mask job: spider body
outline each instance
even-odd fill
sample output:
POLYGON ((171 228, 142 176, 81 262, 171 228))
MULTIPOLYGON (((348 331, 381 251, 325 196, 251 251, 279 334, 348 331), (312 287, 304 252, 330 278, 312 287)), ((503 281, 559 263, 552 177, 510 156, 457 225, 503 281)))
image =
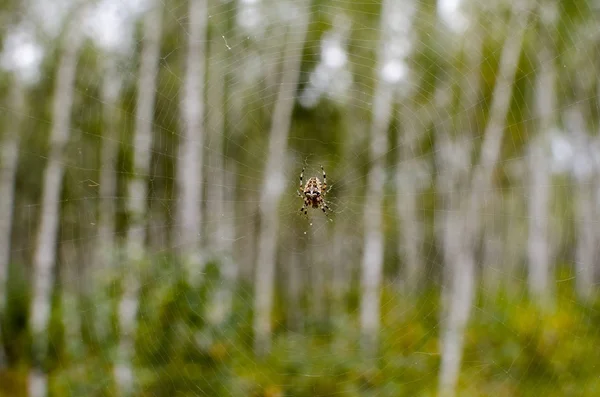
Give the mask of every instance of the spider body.
POLYGON ((300 175, 300 182, 298 194, 302 198, 304 203, 300 211, 307 215, 307 207, 317 208, 321 208, 325 214, 329 208, 324 199, 327 192, 326 174, 322 166, 321 167, 323 174, 323 180, 322 184, 318 177, 310 177, 304 186, 303 181, 304 167, 300 175))

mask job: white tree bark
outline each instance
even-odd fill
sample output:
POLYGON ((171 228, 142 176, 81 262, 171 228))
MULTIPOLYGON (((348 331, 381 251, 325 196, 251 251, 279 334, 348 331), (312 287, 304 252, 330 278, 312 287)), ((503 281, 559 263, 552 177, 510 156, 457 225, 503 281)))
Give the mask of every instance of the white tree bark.
MULTIPOLYGON (((355 203, 354 198, 361 195, 360 191, 365 188, 359 183, 351 183, 357 181, 341 179, 336 186, 336 197, 339 201, 348 207, 343 216, 337 218, 334 223, 333 228, 332 284, 335 312, 342 315, 345 310, 345 296, 348 292, 354 275, 361 265, 354 259, 359 256, 363 239, 360 233, 355 233, 356 230, 362 230, 360 216, 360 203, 355 203), (349 206, 354 203, 354 207, 349 206)), ((343 143, 343 164, 338 168, 344 170, 345 174, 357 177, 360 173, 355 160, 356 153, 363 151, 366 140, 363 133, 369 129, 368 112, 363 105, 370 100, 370 94, 364 91, 355 93, 352 97, 348 112, 348 138, 343 143)))
MULTIPOLYGON (((550 192, 549 154, 545 136, 539 136, 531 141, 528 149, 529 185, 528 204, 529 222, 527 246, 528 266, 528 284, 531 297, 540 307, 546 308, 550 306, 552 293, 551 282, 548 227, 550 192)), ((547 134, 548 130, 539 130, 543 134, 547 134)))
POLYGON ((595 273, 597 261, 597 249, 598 245, 597 226, 598 212, 594 200, 592 175, 580 178, 576 183, 576 211, 577 235, 576 256, 575 260, 576 266, 576 291, 579 298, 584 302, 590 302, 595 294, 595 273))
POLYGON ((159 65, 163 2, 158 1, 144 18, 144 36, 139 75, 133 144, 133 172, 128 183, 126 208, 129 216, 129 222, 126 235, 126 258, 124 271, 123 294, 119 303, 118 318, 120 337, 117 353, 117 360, 114 370, 118 393, 122 395, 132 395, 134 385, 134 375, 131 367, 134 350, 134 339, 139 299, 140 276, 139 271, 143 260, 147 229, 147 177, 150 172, 151 153, 153 141, 153 121, 156 86, 159 65))
MULTIPOLYGON (((207 192, 207 215, 208 245, 212 256, 218 257, 226 246, 223 241, 221 220, 225 217, 224 208, 224 197, 225 183, 224 179, 225 169, 224 153, 225 125, 224 91, 226 58, 225 53, 227 49, 221 36, 216 34, 211 39, 209 49, 207 97, 207 127, 209 133, 207 146, 208 150, 207 192)), ((218 28, 221 22, 214 21, 216 31, 221 32, 218 28)))
POLYGON ((288 31, 288 39, 284 49, 282 75, 272 116, 269 146, 263 185, 259 201, 260 221, 260 228, 258 234, 258 249, 255 276, 254 328, 254 349, 259 356, 268 353, 270 349, 271 329, 271 312, 273 305, 274 283, 278 221, 278 207, 285 183, 282 165, 284 161, 296 90, 298 84, 304 44, 309 22, 309 1, 303 0, 296 2, 293 6, 297 11, 288 31))
POLYGON ((439 206, 441 213, 436 214, 436 226, 437 239, 441 242, 444 266, 442 270, 441 290, 441 298, 439 314, 441 325, 445 321, 450 303, 452 279, 455 270, 453 265, 460 249, 460 236, 456 231, 460 225, 460 213, 458 209, 467 182, 471 164, 472 140, 467 134, 461 134, 452 139, 452 116, 450 115, 452 86, 451 82, 442 80, 436 89, 435 101, 439 120, 436 124, 436 160, 437 165, 436 186, 439 196, 439 206))
POLYGON ((593 180, 598 175, 593 164, 591 149, 591 141, 582 104, 578 102, 565 112, 565 124, 574 138, 575 144, 575 152, 577 156, 574 170, 575 223, 577 239, 575 251, 575 286, 578 297, 585 302, 590 300, 593 296, 595 280, 595 267, 597 260, 598 239, 597 230, 597 219, 598 211, 596 207, 593 180))
POLYGON ((228 48, 222 37, 220 27, 223 23, 224 9, 216 3, 217 11, 213 16, 213 21, 216 33, 210 42, 207 96, 207 120, 210 140, 208 146, 209 170, 207 174, 207 208, 209 244, 211 255, 219 261, 222 280, 214 295, 212 304, 214 321, 220 322, 226 319, 229 313, 233 299, 233 290, 238 274, 238 266, 233 257, 233 243, 235 236, 235 209, 233 197, 235 193, 236 176, 234 161, 226 159, 225 152, 225 79, 225 69, 229 60, 227 56, 228 48))
POLYGON ((403 270, 398 276, 401 288, 407 293, 412 294, 418 291, 421 285, 424 268, 422 249, 424 239, 422 223, 418 215, 418 198, 429 178, 430 173, 423 161, 419 159, 418 143, 429 122, 428 116, 429 112, 419 112, 415 107, 408 104, 400 104, 399 117, 402 127, 399 139, 401 149, 396 168, 396 204, 401 232, 398 247, 398 253, 403 263, 403 270))
POLYGON ((113 254, 114 246, 116 206, 117 184, 117 161, 119 146, 119 128, 121 119, 118 101, 122 84, 122 80, 117 71, 115 59, 108 59, 105 68, 101 93, 103 105, 103 128, 99 182, 98 216, 96 254, 96 262, 95 269, 101 272, 115 260, 113 254))
MULTIPOLYGON (((454 269, 452 265, 460 247, 460 236, 454 232, 459 225, 461 215, 457 209, 464 198, 464 190, 468 183, 472 165, 471 161, 473 145, 472 137, 477 134, 478 127, 475 123, 475 116, 478 110, 477 104, 480 97, 481 64, 483 40, 481 29, 475 22, 462 42, 462 50, 466 59, 467 71, 460 76, 460 88, 461 94, 459 108, 456 115, 441 117, 449 117, 443 123, 439 137, 440 143, 440 149, 439 153, 441 170, 438 180, 442 199, 445 203, 442 226, 442 238, 444 249, 444 262, 442 286, 442 319, 446 314, 446 308, 450 301, 449 296, 454 269), (454 130, 450 127, 454 121, 454 130)), ((451 105, 452 96, 450 87, 442 85, 440 89, 440 107, 451 105)), ((476 19, 477 7, 471 5, 471 11, 476 19)))
MULTIPOLYGON (((530 144, 529 161, 530 185, 529 204, 529 231, 527 251, 529 272, 528 276, 529 291, 535 301, 543 308, 548 308, 551 304, 552 289, 551 282, 550 247, 548 229, 550 194, 550 166, 548 142, 548 137, 556 122, 554 115, 556 107, 556 67, 554 63, 554 56, 551 50, 548 30, 554 29, 554 22, 546 20, 543 25, 543 31, 539 32, 541 39, 538 50, 538 70, 535 95, 538 124, 538 136, 530 144)), ((555 7, 553 3, 549 2, 540 6, 546 9, 555 7)), ((549 14, 542 12, 542 16, 549 14)))
MULTIPOLYGON (((271 98, 277 94, 277 84, 282 73, 281 66, 282 49, 285 43, 279 38, 285 35, 286 27, 285 22, 279 18, 275 7, 277 0, 266 0, 265 9, 269 9, 269 7, 273 7, 265 18, 269 20, 269 26, 266 36, 262 41, 259 51, 261 57, 263 70, 261 74, 264 92, 265 98, 271 98)), ((269 113, 273 108, 267 108, 269 113)))
MULTIPOLYGON (((392 116, 395 88, 393 84, 384 80, 384 75, 379 75, 377 79, 373 100, 372 117, 370 132, 369 163, 370 167, 367 176, 367 182, 364 212, 364 239, 361 280, 360 322, 361 326, 361 349, 367 357, 374 357, 377 351, 378 337, 380 325, 380 288, 383 275, 383 259, 384 241, 382 212, 385 177, 385 155, 388 150, 388 130, 392 116)), ((390 13, 401 2, 392 0, 387 0, 382 4, 381 19, 381 36, 379 47, 377 72, 382 73, 389 59, 385 48, 393 38, 390 33, 391 29, 390 13)))
POLYGON ((207 35, 207 21, 208 17, 207 0, 190 0, 189 5, 189 25, 185 77, 183 83, 183 94, 180 105, 183 134, 180 138, 179 145, 179 153, 177 157, 177 190, 180 198, 177 208, 177 228, 175 240, 190 279, 193 283, 199 278, 202 272, 202 259, 200 253, 202 216, 201 211, 201 202, 203 191, 203 153, 205 136, 204 125, 204 117, 205 109, 204 96, 205 62, 206 56, 205 43, 207 35))
POLYGON ((223 175, 223 195, 229 199, 222 199, 221 206, 223 214, 219 220, 218 229, 219 237, 218 248, 219 246, 218 256, 220 263, 220 270, 221 282, 217 288, 211 306, 212 310, 209 316, 214 324, 219 324, 226 320, 231 313, 233 302, 235 287, 238 278, 239 268, 233 256, 233 243, 235 240, 235 202, 233 198, 235 196, 236 170, 235 164, 231 161, 226 161, 224 165, 226 168, 221 171, 223 175))
POLYGON ((504 218, 513 214, 504 210, 502 205, 504 197, 501 192, 489 199, 484 208, 485 217, 483 231, 483 247, 482 278, 485 293, 491 297, 495 297, 500 285, 500 281, 505 270, 504 259, 504 253, 506 248, 503 231, 504 225, 504 218))
MULTIPOLYGON (((6 290, 8 275, 8 268, 11 257, 11 239, 14 207, 15 181, 18 162, 22 123, 26 109, 25 88, 22 82, 15 75, 10 86, 8 119, 6 123, 7 127, 3 133, 0 143, 0 320, 4 319, 4 313, 6 305, 6 290)), ((6 365, 4 345, 2 343, 2 333, 0 329, 0 370, 6 365)))
MULTIPOLYGON (((520 267, 523 262, 526 253, 527 237, 527 225, 526 221, 521 221, 527 217, 526 203, 526 199, 520 191, 518 193, 512 192, 504 197, 503 202, 504 214, 511 214, 510 217, 504 217, 504 223, 503 238, 505 242, 505 248, 501 259, 503 266, 502 272, 504 276, 498 281, 504 283, 504 289, 510 296, 515 296, 520 292, 518 284, 515 280, 521 280, 520 267)), ((525 170, 527 166, 524 160, 518 160, 519 166, 525 170)))
POLYGON ((452 260, 453 271, 450 289, 448 315, 442 333, 442 354, 439 378, 439 391, 441 395, 448 396, 454 395, 460 371, 465 330, 470 316, 470 310, 473 303, 475 274, 474 245, 478 240, 478 235, 481 225, 481 209, 486 195, 492 189, 492 176, 500 154, 501 143, 505 127, 505 121, 512 96, 513 83, 520 55, 529 12, 520 8, 514 10, 508 29, 508 35, 501 55, 498 75, 492 96, 488 121, 485 129, 479 162, 475 167, 468 191, 468 198, 461 203, 460 209, 461 219, 458 229, 451 231, 460 236, 460 243, 457 254, 452 260))
POLYGON ((393 91, 388 83, 378 81, 373 104, 373 119, 371 127, 370 156, 370 169, 367 176, 367 188, 365 200, 364 221, 364 243, 362 263, 360 315, 361 327, 362 350, 369 356, 376 354, 379 329, 380 325, 380 288, 382 279, 384 238, 382 226, 382 216, 383 194, 385 179, 385 154, 388 150, 387 133, 392 114, 393 98, 393 91))
POLYGON ((323 243, 330 240, 330 236, 327 217, 321 216, 310 220, 309 226, 310 240, 308 249, 310 264, 308 271, 310 284, 310 317, 317 321, 323 321, 326 319, 327 305, 327 288, 329 277, 330 251, 329 244, 323 243))
POLYGON ((115 241, 116 226, 115 222, 116 210, 117 182, 117 163, 119 144, 120 111, 118 107, 118 100, 122 84, 122 80, 117 71, 115 58, 109 58, 105 66, 105 72, 102 83, 103 125, 102 146, 101 150, 99 184, 97 236, 95 246, 95 263, 91 271, 94 294, 98 296, 95 306, 95 312, 94 326, 96 335, 101 341, 108 336, 110 323, 109 318, 111 309, 108 298, 105 294, 105 289, 115 268, 114 264, 117 260, 115 241))
POLYGON ((70 20, 66 31, 56 77, 52 115, 53 119, 50 134, 48 162, 43 177, 42 198, 40 210, 40 220, 33 260, 33 284, 30 322, 33 345, 33 368, 29 378, 29 395, 33 397, 44 397, 47 393, 47 379, 44 366, 48 347, 48 336, 47 329, 51 312, 51 298, 54 281, 54 273, 60 213, 60 200, 63 183, 64 167, 64 152, 70 137, 70 127, 78 53, 82 42, 76 20, 70 20))

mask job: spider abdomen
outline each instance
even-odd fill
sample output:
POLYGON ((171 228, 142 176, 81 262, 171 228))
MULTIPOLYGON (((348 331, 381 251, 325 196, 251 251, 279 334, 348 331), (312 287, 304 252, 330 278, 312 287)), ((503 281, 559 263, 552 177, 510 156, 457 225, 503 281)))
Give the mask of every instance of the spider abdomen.
POLYGON ((304 204, 301 210, 306 216, 306 208, 312 207, 313 208, 321 208, 325 212, 329 208, 325 202, 324 197, 326 193, 327 184, 325 171, 323 169, 323 185, 317 177, 310 177, 303 188, 302 181, 304 172, 304 168, 300 175, 300 180, 299 195, 303 198, 304 204))

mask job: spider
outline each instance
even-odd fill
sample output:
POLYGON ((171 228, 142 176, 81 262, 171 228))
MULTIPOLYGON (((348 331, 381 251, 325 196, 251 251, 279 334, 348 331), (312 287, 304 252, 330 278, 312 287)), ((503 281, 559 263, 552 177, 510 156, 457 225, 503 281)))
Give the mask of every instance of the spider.
POLYGON ((321 208, 324 213, 327 213, 326 209, 330 209, 324 199, 327 187, 326 180, 326 174, 322 165, 321 167, 323 174, 323 183, 316 177, 311 177, 303 187, 303 181, 304 167, 302 170, 300 177, 300 182, 298 194, 303 199, 304 203, 300 211, 307 215, 307 207, 317 208, 321 208))

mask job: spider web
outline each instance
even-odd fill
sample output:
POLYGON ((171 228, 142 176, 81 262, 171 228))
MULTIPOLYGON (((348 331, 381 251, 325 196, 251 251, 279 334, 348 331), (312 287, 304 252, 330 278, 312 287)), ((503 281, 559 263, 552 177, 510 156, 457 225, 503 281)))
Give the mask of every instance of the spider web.
MULTIPOLYGON (((224 98, 225 120, 222 135, 207 128, 200 148, 204 152, 201 243, 206 254, 218 245, 230 250, 236 283, 228 302, 221 262, 212 260, 196 272, 204 281, 198 286, 189 281, 175 258, 177 183, 178 140, 183 139, 179 110, 190 26, 187 1, 163 1, 163 24, 152 128, 151 165, 147 176, 147 264, 139 270, 140 289, 133 362, 135 389, 138 395, 388 396, 429 395, 437 391, 444 331, 442 287, 445 272, 443 237, 452 233, 443 221, 457 211, 449 196, 464 200, 470 191, 468 174, 477 167, 505 41, 513 27, 509 15, 517 3, 497 1, 483 6, 474 19, 471 2, 454 0, 435 2, 400 0, 390 28, 383 33, 380 2, 318 1, 311 5, 299 85, 282 91, 296 97, 282 172, 283 193, 277 207, 277 258, 271 352, 265 359, 254 355, 252 323, 259 227, 258 205, 265 186, 271 119, 277 100, 289 24, 300 10, 292 1, 209 1, 207 53, 222 57, 216 68, 226 72, 224 98), (379 348, 374 361, 364 359, 360 347, 360 301, 367 221, 363 211, 371 198, 369 170, 382 161, 381 236, 383 246, 379 348), (298 176, 305 166, 304 181, 321 174, 321 164, 327 173, 329 214, 310 208, 308 219, 300 214, 302 200, 297 196, 298 176), (371 153, 374 114, 380 109, 374 94, 378 81, 393 88, 385 151, 375 159, 371 153), (466 108, 462 107, 462 93, 471 89, 469 51, 475 35, 483 36, 476 71, 482 93, 466 108), (406 274, 408 249, 417 241, 419 290, 412 296, 406 274), (457 131, 450 146, 441 147, 441 130, 451 124, 457 131), (223 191, 221 213, 213 212, 219 188, 223 191), (222 174, 221 186, 214 184, 216 174, 222 174), (439 199, 446 185, 447 198, 439 199)), ((464 338, 459 395, 533 395, 536 390, 552 395, 591 395, 598 384, 595 366, 600 360, 592 345, 599 340, 594 303, 581 304, 573 291, 589 260, 594 288, 596 256, 582 256, 578 243, 583 239, 597 245, 598 186, 597 93, 585 87, 598 85, 592 43, 578 48, 573 43, 598 41, 592 4, 575 0, 558 8, 539 6, 528 11, 528 27, 542 26, 526 33, 512 89, 511 105, 503 121, 505 133, 492 187, 484 195, 475 261, 476 292, 464 338), (546 194, 547 212, 537 216, 547 231, 539 249, 551 265, 548 292, 556 304, 550 314, 535 308, 528 290, 528 243, 535 195, 546 194), (549 62, 556 68, 556 97, 549 110, 556 115, 552 125, 540 127, 535 94, 545 86, 535 84, 549 62), (540 65, 537 36, 549 36, 553 53, 540 65)), ((139 24, 151 2, 103 0, 91 6, 82 20, 84 44, 78 57, 70 135, 65 158, 56 272, 49 328, 49 388, 53 395, 116 395, 115 371, 120 341, 118 307, 124 288, 127 182, 131 178, 136 94, 143 34, 139 24), (101 151, 109 139, 104 135, 103 58, 113 58, 119 112, 113 117, 119 133, 109 140, 117 145, 114 243, 114 266, 100 276, 89 275, 98 234, 100 189, 101 151)), ((2 69, 24 82, 29 100, 20 130, 7 305, 3 336, 10 365, 0 379, 10 379, 0 393, 21 393, 25 390, 24 371, 31 364, 27 334, 33 258, 42 202, 42 176, 47 163, 52 107, 36 99, 53 96, 61 27, 74 1, 53 2, 31 1, 24 6, 23 21, 10 26, 4 35, 2 69)), ((213 65, 206 61, 206 120, 223 109, 211 102, 213 65)), ((5 99, 1 115, 3 126, 20 111, 5 99)))

